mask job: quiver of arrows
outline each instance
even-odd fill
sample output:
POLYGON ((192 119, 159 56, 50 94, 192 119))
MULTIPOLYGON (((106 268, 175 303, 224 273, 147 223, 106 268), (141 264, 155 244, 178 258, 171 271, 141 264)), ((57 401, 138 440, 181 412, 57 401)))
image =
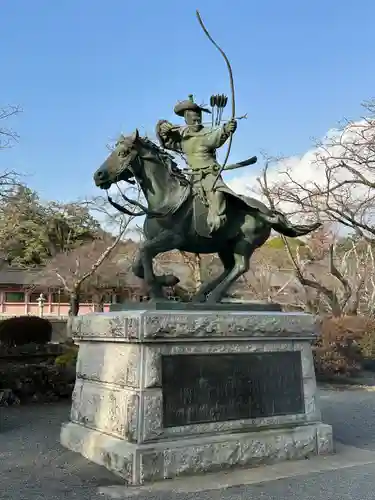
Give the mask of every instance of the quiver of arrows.
POLYGON ((228 101, 228 97, 223 94, 218 94, 216 95, 212 95, 210 98, 210 105, 212 109, 212 127, 220 125, 223 113, 223 111, 226 106, 228 101))

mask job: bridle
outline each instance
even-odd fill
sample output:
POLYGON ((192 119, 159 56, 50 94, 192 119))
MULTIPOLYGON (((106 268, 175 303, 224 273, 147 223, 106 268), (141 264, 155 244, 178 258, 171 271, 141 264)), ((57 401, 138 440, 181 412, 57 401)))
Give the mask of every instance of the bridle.
MULTIPOLYGON (((174 211, 175 207, 170 207, 164 212, 154 211, 150 210, 145 206, 138 201, 130 198, 125 195, 119 186, 117 181, 115 183, 120 194, 124 201, 129 204, 140 209, 141 210, 137 212, 128 210, 127 208, 113 201, 109 194, 107 189, 107 198, 109 203, 116 209, 122 213, 132 217, 144 216, 145 215, 150 218, 160 218, 165 217, 169 215, 174 211)), ((136 160, 140 166, 142 166, 141 161, 145 159, 140 155, 137 149, 136 152, 133 156, 129 163, 123 170, 129 169, 135 178, 134 170, 131 166, 136 160)), ((160 152, 156 147, 155 152, 160 162, 165 165, 164 160, 160 152)), ((129 180, 125 181, 135 185, 135 181, 129 180)))

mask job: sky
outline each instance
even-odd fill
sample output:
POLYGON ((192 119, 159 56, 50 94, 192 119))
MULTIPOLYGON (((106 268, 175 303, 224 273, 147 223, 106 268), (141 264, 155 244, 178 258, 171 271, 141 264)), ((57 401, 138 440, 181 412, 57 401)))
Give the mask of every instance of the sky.
MULTIPOLYGON (((91 176, 107 156, 107 143, 114 141, 121 132, 129 135, 137 127, 141 134, 152 134, 158 119, 163 118, 179 123, 181 119, 173 114, 174 104, 193 93, 197 102, 208 102, 211 94, 224 93, 230 96, 229 75, 223 58, 203 34, 195 16, 197 7, 211 34, 227 54, 233 68, 237 114, 248 113, 248 119, 240 121, 233 141, 230 162, 241 160, 264 151, 271 155, 299 156, 310 150, 313 137, 322 137, 343 118, 357 119, 361 113, 361 101, 374 97, 375 65, 373 37, 374 0, 316 0, 312 2, 297 0, 232 1, 210 0, 192 2, 103 0, 2 0, 0 7, 1 58, 0 105, 15 104, 23 107, 23 112, 9 123, 20 135, 20 141, 11 149, 0 153, 0 169, 12 168, 26 175, 25 181, 40 193, 42 198, 69 201, 98 193, 91 176)), ((227 182, 239 175, 244 182, 247 172, 224 174, 227 182)), ((251 180, 257 167, 247 167, 251 180)), ((226 116, 232 113, 228 102, 226 116)))

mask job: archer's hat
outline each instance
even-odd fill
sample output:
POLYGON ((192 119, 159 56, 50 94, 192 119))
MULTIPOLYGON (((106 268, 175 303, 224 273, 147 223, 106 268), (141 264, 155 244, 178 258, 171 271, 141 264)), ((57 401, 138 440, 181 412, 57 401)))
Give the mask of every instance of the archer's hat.
POLYGON ((193 97, 194 96, 190 95, 188 100, 181 101, 177 103, 174 109, 175 114, 179 116, 184 116, 185 111, 191 110, 190 111, 202 112, 211 113, 211 111, 207 109, 200 106, 193 101, 193 97))

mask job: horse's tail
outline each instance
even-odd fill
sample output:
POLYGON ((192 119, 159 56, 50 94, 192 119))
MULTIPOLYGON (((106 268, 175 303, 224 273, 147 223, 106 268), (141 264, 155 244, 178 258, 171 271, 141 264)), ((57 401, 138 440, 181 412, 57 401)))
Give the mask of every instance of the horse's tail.
POLYGON ((319 228, 322 224, 318 222, 308 225, 303 225, 293 224, 288 220, 286 216, 281 213, 274 210, 271 225, 272 229, 285 236, 294 238, 306 235, 319 228))

